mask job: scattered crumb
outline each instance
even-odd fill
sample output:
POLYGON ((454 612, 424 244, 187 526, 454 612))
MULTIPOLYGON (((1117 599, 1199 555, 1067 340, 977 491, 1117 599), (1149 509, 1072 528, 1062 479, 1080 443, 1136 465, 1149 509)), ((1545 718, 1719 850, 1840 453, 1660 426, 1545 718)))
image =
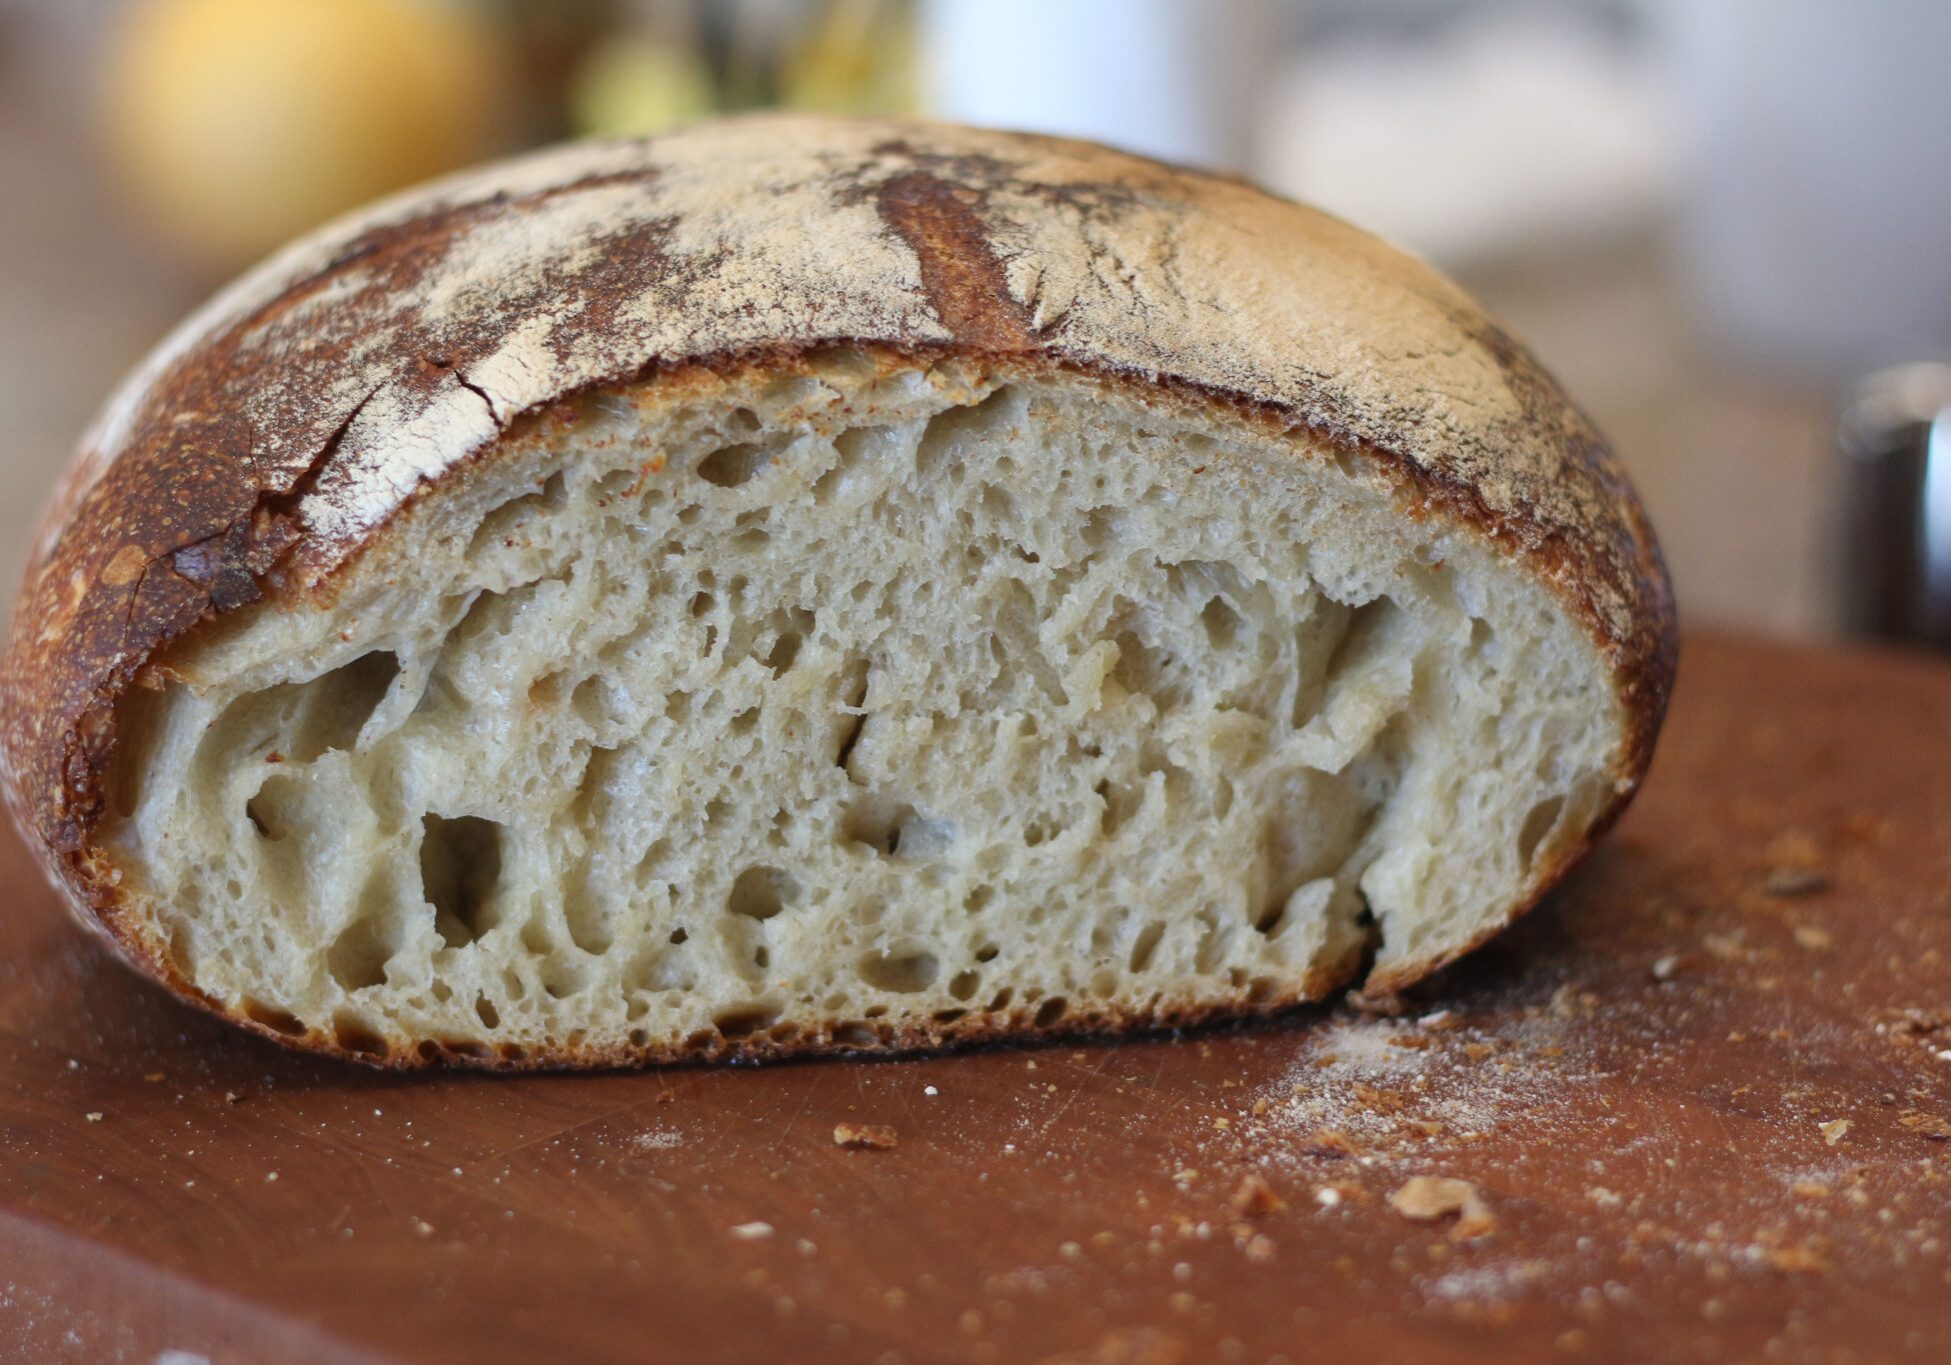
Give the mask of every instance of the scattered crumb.
POLYGON ((1405 1012, 1405 1006, 1401 996, 1390 993, 1372 993, 1365 991, 1353 991, 1346 996, 1346 1003, 1360 1013, 1390 1017, 1399 1016, 1405 1012))
POLYGON ((1799 1197, 1816 1199, 1828 1197, 1831 1192, 1830 1186, 1820 1182, 1808 1180, 1798 1180, 1792 1186, 1792 1192, 1799 1197))
POLYGON ((267 1183, 274 1183, 278 1181, 280 1177, 278 1171, 271 1171, 266 1174, 265 1179, 267 1183))
POLYGON ((1409 1179, 1389 1196, 1389 1204, 1401 1215, 1416 1221, 1434 1221, 1453 1214, 1459 1215, 1450 1235, 1459 1241, 1488 1235, 1496 1228, 1496 1222, 1474 1184, 1460 1179, 1419 1175, 1409 1179))
POLYGON ((1355 1156, 1357 1148, 1347 1134, 1337 1129, 1317 1131, 1305 1140, 1305 1148, 1314 1154, 1341 1157, 1355 1156))
POLYGON ((155 1083, 160 1082, 166 1079, 166 1074, 162 1072, 153 1072, 144 1074, 143 1081, 150 1083, 155 1083))
POLYGON ((630 1141, 632 1147, 641 1152, 673 1149, 682 1145, 684 1140, 682 1135, 677 1131, 652 1129, 634 1135, 630 1141))
POLYGON ((1595 1204, 1602 1208, 1611 1209, 1620 1207, 1624 1202, 1623 1196, 1603 1186, 1595 1186, 1587 1190, 1587 1197, 1595 1204))
POLYGON ((1264 1234, 1256 1234, 1247 1241, 1244 1252, 1248 1260, 1257 1263, 1264 1263, 1273 1259, 1277 1252, 1277 1244, 1264 1234))
POLYGON ((1188 1168, 1184 1168, 1175 1172, 1172 1178, 1174 1182, 1182 1185, 1188 1185, 1198 1180, 1200 1174, 1195 1170, 1188 1168))
POLYGON ((1766 1253, 1767 1262, 1775 1269, 1791 1273, 1822 1273, 1828 1269, 1827 1261, 1818 1250, 1806 1245, 1802 1246, 1769 1249, 1766 1253))
POLYGON ((865 1125, 842 1122, 833 1128, 833 1141, 836 1146, 853 1150, 891 1150, 898 1146, 898 1132, 892 1125, 865 1125))
POLYGON ((1663 982, 1670 981, 1677 975, 1683 960, 1679 954, 1667 954, 1655 960, 1651 965, 1651 974, 1656 981, 1663 982))
POLYGON ((1244 1176, 1229 1199, 1229 1208, 1239 1217, 1252 1218, 1280 1211, 1286 1207, 1286 1202, 1260 1173, 1252 1172, 1244 1176))
POLYGON ((757 1241, 769 1239, 775 1233, 772 1225, 763 1221, 754 1221, 730 1227, 730 1235, 736 1239, 743 1241, 757 1241))
POLYGON ((1836 1146, 1846 1137, 1851 1125, 1851 1120, 1840 1119, 1820 1124, 1820 1130, 1827 1146, 1836 1146))
POLYGON ((223 1095, 224 1101, 228 1104, 236 1104, 242 1102, 242 1096, 236 1092, 226 1090, 223 1095))
POLYGON ((1338 1206, 1342 1201, 1342 1196, 1339 1190, 1331 1186, 1323 1186, 1316 1190, 1314 1196, 1316 1203, 1325 1208, 1332 1208, 1338 1206))
POLYGON ((92 1111, 85 1114, 86 1121, 90 1123, 98 1123, 103 1120, 104 1114, 100 1111, 92 1111))
POLYGON ((1900 1125, 1931 1140, 1951 1140, 1951 1121, 1939 1116, 1913 1110, 1902 1113, 1899 1118, 1900 1125))
POLYGON ((1814 894, 1828 889, 1831 884, 1830 878, 1820 870, 1804 867, 1778 867, 1770 870, 1764 884, 1764 890, 1767 895, 1778 898, 1795 898, 1814 894))
POLYGON ((1811 951, 1825 951, 1831 947, 1833 940, 1831 934, 1826 930, 1816 925, 1797 925, 1792 932, 1798 946, 1811 951))
POLYGON ((416 1235, 422 1238, 428 1238, 434 1235, 435 1229, 431 1224, 422 1219, 415 1219, 413 1223, 413 1229, 416 1235))
POLYGON ((939 1092, 938 1088, 933 1085, 928 1085, 924 1087, 924 1095, 931 1096, 937 1096, 939 1092))

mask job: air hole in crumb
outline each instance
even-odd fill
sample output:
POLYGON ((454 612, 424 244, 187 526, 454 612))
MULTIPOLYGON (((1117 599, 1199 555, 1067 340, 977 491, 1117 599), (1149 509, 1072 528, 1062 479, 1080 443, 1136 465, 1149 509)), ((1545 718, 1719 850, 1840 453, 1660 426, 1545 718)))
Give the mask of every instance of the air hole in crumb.
POLYGON ((798 884, 790 875, 776 867, 760 865, 747 868, 734 880, 727 901, 727 909, 734 914, 760 920, 770 919, 783 911, 799 894, 798 884))
POLYGON ((1263 976, 1251 977, 1248 987, 1247 998, 1249 1003, 1257 1005, 1266 1003, 1274 997, 1278 984, 1271 978, 1263 976))
POLYGON ((397 655, 387 651, 374 651, 308 682, 288 685, 303 698, 294 731, 284 749, 288 761, 307 764, 330 750, 350 751, 402 671, 397 655))
POLYGON ((627 1035, 627 1042, 631 1047, 642 1048, 648 1044, 648 1032, 643 1029, 632 1029, 627 1035))
POLYGON ((972 914, 979 913, 993 901, 995 893, 992 886, 985 884, 972 889, 964 896, 963 907, 965 911, 972 914))
POLYGON ((862 958, 857 971, 863 982, 876 989, 896 993, 910 993, 922 991, 933 985, 939 974, 939 961, 931 952, 918 950, 892 953, 872 952, 862 958))
POLYGON ((442 1052, 440 1045, 431 1040, 425 1040, 420 1043, 414 1051, 421 1060, 432 1063, 438 1060, 442 1052))
POLYGON ((1150 921, 1143 927, 1133 942, 1128 961, 1128 970, 1133 973, 1141 973, 1149 969, 1166 927, 1162 921, 1150 921))
POLYGON ((688 930, 683 927, 678 927, 672 931, 669 937, 669 942, 674 945, 681 945, 689 940, 688 930))
POLYGON ((501 827, 490 820, 469 816, 450 819, 430 814, 424 818, 420 860, 423 894, 434 909, 436 926, 447 946, 458 947, 471 943, 493 926, 493 898, 502 873, 501 827))
POLYGON ((1063 1018, 1068 1009, 1068 1003, 1062 996, 1048 998, 1038 1007, 1033 1018, 1033 1028, 1049 1028, 1063 1018))
POLYGON ((815 628, 816 618, 813 612, 802 608, 795 608, 787 612, 785 621, 779 627, 775 638, 763 661, 775 676, 781 675, 791 668, 797 659, 805 640, 815 628))
POLYGON ((484 1027, 491 1030, 499 1027, 500 1017, 497 1008, 485 995, 477 995, 475 1002, 475 1013, 484 1027))
POLYGON ((1241 624, 1241 616, 1222 596, 1214 596, 1207 601, 1200 614, 1200 619, 1210 644, 1216 648, 1224 648, 1232 644, 1236 638, 1241 624))
POLYGON ((1008 1007, 1014 1001, 1014 991, 1012 987, 1004 987, 991 999, 987 1007, 990 1011, 999 1011, 1008 1007))
POLYGON ((842 815, 841 834, 846 841, 867 846, 884 856, 916 860, 937 858, 951 850, 957 841, 957 830, 950 822, 929 818, 907 803, 878 797, 866 797, 848 808, 842 815))
POLYGON ((994 960, 999 954, 999 947, 994 944, 985 944, 975 953, 975 961, 985 964, 994 960))
POLYGON ((257 1000, 246 998, 241 1007, 246 1017, 259 1024, 285 1036, 301 1036, 308 1032, 307 1028, 290 1012, 257 1000))
POLYGON ((1276 893, 1269 898, 1253 921, 1253 927, 1260 934, 1269 935, 1280 925, 1284 918, 1288 902, 1292 894, 1291 890, 1285 893, 1276 893))
POLYGON ((738 444, 722 448, 705 457, 696 467, 697 474, 706 481, 720 487, 730 488, 741 486, 760 474, 771 460, 773 452, 753 444, 738 444))
POLYGON ((384 1057, 389 1054, 388 1044, 360 1019, 342 1012, 334 1015, 334 1037, 337 1044, 343 1050, 369 1056, 384 1057))
POLYGON ((370 907, 342 931, 327 954, 327 966, 332 977, 342 989, 351 992, 383 984, 386 979, 386 967, 398 947, 389 931, 398 923, 390 903, 370 907))
POLYGON ((1529 866, 1542 843, 1556 824, 1564 805, 1563 796, 1554 796, 1534 805, 1523 822, 1518 841, 1518 859, 1520 866, 1529 866))
POLYGON ((1183 705, 1188 698, 1189 691, 1184 669, 1167 649, 1150 646, 1132 630, 1119 631, 1113 640, 1118 650, 1118 659, 1111 676, 1129 695, 1149 697, 1159 712, 1169 712, 1183 705))
POLYGON ((964 1017, 969 1011, 957 1008, 950 1008, 936 1011, 932 1016, 933 1020, 940 1023, 952 1023, 964 1017))
POLYGON ((688 609, 690 615, 694 618, 699 618, 709 614, 716 607, 716 598, 711 592, 699 591, 691 598, 688 609))
POLYGON ((1211 911, 1201 911, 1197 918, 1202 927, 1195 953, 1194 970, 1201 975, 1214 973, 1223 959, 1230 935, 1211 911))
POLYGON ((856 1022, 837 1024, 829 1029, 829 1036, 832 1041, 843 1046, 866 1047, 874 1045, 878 1040, 876 1033, 864 1023, 856 1022))
POLYGON ((247 820, 259 837, 271 840, 282 836, 282 832, 274 837, 268 817, 268 805, 261 790, 246 801, 245 812, 247 820))
POLYGON ((864 845, 886 856, 891 856, 899 851, 903 826, 917 815, 913 805, 884 798, 870 796, 855 802, 843 813, 840 832, 845 840, 864 845))
POLYGON ((496 1054, 501 1061, 520 1061, 526 1058, 526 1051, 522 1046, 512 1043, 505 1043, 497 1046, 496 1054))
POLYGON ((760 706, 751 706, 733 716, 728 726, 729 733, 742 735, 751 732, 757 725, 761 712, 760 706))
POLYGON ((778 1023, 781 1011, 775 1006, 759 1004, 737 1006, 713 1015, 713 1025, 721 1036, 728 1039, 744 1038, 765 1031, 778 1023))
POLYGON ((972 970, 965 970, 952 978, 947 989, 952 997, 964 1001, 972 999, 980 986, 980 974, 972 970))

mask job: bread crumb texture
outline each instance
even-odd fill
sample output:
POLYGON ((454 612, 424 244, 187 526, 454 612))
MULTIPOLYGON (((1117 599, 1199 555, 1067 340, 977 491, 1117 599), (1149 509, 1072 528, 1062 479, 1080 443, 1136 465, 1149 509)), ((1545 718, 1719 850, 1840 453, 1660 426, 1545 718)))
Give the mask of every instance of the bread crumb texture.
POLYGON ((326 596, 245 610, 173 654, 159 685, 129 694, 103 842, 180 975, 259 1026, 384 1060, 732 1051, 804 1041, 845 1048, 985 1016, 1015 1028, 1320 996, 1347 980, 1376 931, 1383 963, 1451 953, 1496 926, 1609 799, 1618 715, 1591 697, 1602 665, 1591 641, 1538 585, 1464 530, 1400 517, 1387 484, 1319 449, 1090 381, 950 363, 899 363, 843 349, 803 365, 604 389, 503 442, 495 459, 410 509, 326 596))

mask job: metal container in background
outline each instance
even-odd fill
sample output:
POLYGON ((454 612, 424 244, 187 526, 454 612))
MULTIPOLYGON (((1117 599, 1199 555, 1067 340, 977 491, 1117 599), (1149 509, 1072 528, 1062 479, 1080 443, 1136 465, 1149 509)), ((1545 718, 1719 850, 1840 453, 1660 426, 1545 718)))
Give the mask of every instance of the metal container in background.
POLYGON ((1922 644, 1951 651, 1951 364, 1912 364, 1877 372, 1859 386, 1843 414, 1838 433, 1842 470, 1838 534, 1838 610, 1840 627, 1851 635, 1922 644))

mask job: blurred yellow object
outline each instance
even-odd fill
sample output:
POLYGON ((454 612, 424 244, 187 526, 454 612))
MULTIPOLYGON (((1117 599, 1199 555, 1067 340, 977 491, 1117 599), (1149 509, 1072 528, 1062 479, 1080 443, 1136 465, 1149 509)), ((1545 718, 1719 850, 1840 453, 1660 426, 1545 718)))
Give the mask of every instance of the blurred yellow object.
POLYGON ((698 55, 680 44, 617 35, 599 42, 586 53, 571 80, 568 97, 571 127, 580 135, 623 136, 652 134, 706 116, 714 107, 714 91, 710 73, 698 55))
POLYGON ((910 113, 917 107, 915 37, 910 6, 902 0, 831 0, 813 23, 810 35, 789 54, 781 74, 781 102, 789 107, 836 113, 910 113))
POLYGON ((433 0, 143 0, 130 8, 109 56, 104 113, 111 151, 137 202, 163 231, 208 265, 229 267, 254 258, 321 220, 373 197, 477 159, 500 142, 512 93, 506 54, 490 21, 470 7, 433 0))

